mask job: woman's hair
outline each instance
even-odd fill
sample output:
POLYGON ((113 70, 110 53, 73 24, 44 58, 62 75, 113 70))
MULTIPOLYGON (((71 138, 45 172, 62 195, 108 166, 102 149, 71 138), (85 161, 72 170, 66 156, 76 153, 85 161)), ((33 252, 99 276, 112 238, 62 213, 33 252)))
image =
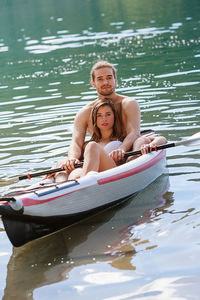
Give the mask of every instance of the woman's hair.
POLYGON ((121 127, 121 122, 120 124, 119 116, 112 101, 110 99, 104 98, 106 99, 101 99, 97 100, 93 107, 92 112, 92 118, 93 130, 93 134, 91 140, 97 142, 99 142, 101 138, 102 138, 100 129, 97 126, 97 115, 99 108, 104 106, 108 106, 112 109, 114 116, 114 122, 113 129, 111 137, 110 136, 111 141, 116 139, 122 141, 123 141, 124 137, 123 136, 123 131, 121 127))

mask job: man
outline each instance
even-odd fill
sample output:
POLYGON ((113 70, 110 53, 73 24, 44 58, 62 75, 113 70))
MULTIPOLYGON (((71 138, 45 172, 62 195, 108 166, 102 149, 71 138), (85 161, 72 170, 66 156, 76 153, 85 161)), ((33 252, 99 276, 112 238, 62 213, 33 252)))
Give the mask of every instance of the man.
MULTIPOLYGON (((141 148, 144 153, 148 152, 147 148, 156 144, 157 143, 156 138, 148 138, 140 137, 140 110, 137 101, 129 97, 117 94, 115 90, 117 83, 116 70, 113 65, 106 61, 99 61, 92 67, 90 75, 91 75, 91 85, 97 90, 98 98, 109 98, 114 104, 119 116, 123 130, 124 128, 124 139, 122 145, 116 150, 112 151, 109 155, 117 162, 123 158, 125 152, 132 150, 137 150, 141 148)), ((92 134, 92 123, 91 114, 92 108, 96 100, 81 109, 77 114, 75 118, 74 127, 71 144, 69 148, 68 155, 64 165, 62 165, 66 170, 70 171, 74 170, 74 164, 79 163, 79 160, 82 154, 82 149, 85 139, 86 133, 92 134)), ((164 143, 167 141, 163 138, 159 143, 164 143)))

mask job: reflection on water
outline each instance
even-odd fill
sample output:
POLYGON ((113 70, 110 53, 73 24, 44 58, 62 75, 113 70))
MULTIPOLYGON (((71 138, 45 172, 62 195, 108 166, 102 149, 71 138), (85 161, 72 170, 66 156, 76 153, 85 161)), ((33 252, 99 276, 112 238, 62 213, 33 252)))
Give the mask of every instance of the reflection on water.
MULTIPOLYGON (((79 266, 93 265, 99 262, 108 261, 113 268, 119 270, 135 270, 134 260, 134 256, 137 252, 150 250, 158 246, 151 243, 151 237, 147 240, 142 240, 137 232, 137 227, 141 226, 147 222, 151 222, 153 216, 165 211, 168 207, 172 205, 173 201, 166 192, 168 187, 168 176, 163 175, 137 196, 121 205, 115 207, 68 228, 67 228, 49 236, 30 243, 20 248, 14 248, 11 258, 8 264, 7 283, 5 291, 4 299, 10 299, 10 291, 16 289, 15 296, 19 299, 32 299, 33 291, 40 287, 62 281, 64 281, 69 278, 69 273, 75 268, 79 266), (151 199, 148 198, 151 191, 151 199), (31 270, 31 277, 28 275, 31 270), (23 282, 20 281, 23 276, 23 282), (20 285, 20 289, 16 288, 20 285)), ((92 273, 89 273, 88 279, 92 277, 92 273)), ((111 280, 108 275, 108 280, 111 280)), ((100 281, 104 279, 99 278, 100 281)))
MULTIPOLYGON (((153 1, 111 0, 78 0, 8 1, 2 0, 0 14, 0 177, 5 178, 50 168, 60 158, 65 157, 71 138, 75 114, 84 105, 95 99, 96 93, 89 83, 90 68, 97 59, 107 59, 118 67, 118 92, 137 99, 141 109, 142 129, 153 128, 165 136, 170 141, 185 139, 200 130, 199 88, 200 58, 199 19, 200 1, 157 0, 153 1)), ((62 291, 60 299, 77 299, 75 291, 87 299, 101 299, 112 298, 114 289, 116 299, 153 297, 154 300, 164 298, 177 299, 177 293, 183 299, 187 298, 195 299, 199 283, 199 185, 200 175, 199 166, 200 152, 199 148, 176 147, 167 151, 170 186, 175 201, 171 201, 171 194, 166 194, 166 205, 151 211, 155 216, 146 219, 137 201, 138 216, 130 209, 134 217, 133 223, 128 212, 119 217, 119 213, 127 207, 134 205, 134 201, 123 207, 107 213, 105 217, 72 228, 37 242, 20 250, 15 249, 10 259, 11 247, 1 223, 0 260, 2 275, 0 279, 1 286, 0 295, 6 285, 4 298, 11 299, 17 291, 20 299, 46 299, 49 294, 58 298, 58 289, 62 291), (70 231, 76 234, 68 244, 70 231), (7 279, 6 284, 6 267, 9 259, 7 279), (114 229, 105 226, 111 226, 115 219, 114 229), (120 228, 128 228, 124 231, 119 234, 120 228), (20 291, 17 284, 23 285, 20 291), (140 220, 140 213, 144 216, 140 220), (112 229, 113 235, 109 234, 112 229)), ((27 186, 30 182, 22 181, 15 185, 1 188, 0 194, 14 188, 27 186)), ((152 206, 151 188, 148 194, 149 207, 145 202, 146 211, 152 206)))

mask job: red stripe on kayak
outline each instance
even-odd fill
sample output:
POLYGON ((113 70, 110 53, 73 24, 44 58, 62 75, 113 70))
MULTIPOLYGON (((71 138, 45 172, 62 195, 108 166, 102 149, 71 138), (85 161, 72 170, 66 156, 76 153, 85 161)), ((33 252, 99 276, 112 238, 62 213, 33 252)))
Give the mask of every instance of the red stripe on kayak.
POLYGON ((119 174, 113 175, 106 178, 100 179, 97 181, 99 185, 105 184, 118 180, 134 175, 143 171, 155 165, 156 164, 165 157, 166 153, 166 150, 162 150, 158 155, 151 160, 139 166, 119 174))
POLYGON ((49 202, 61 197, 66 196, 70 194, 81 190, 85 188, 81 188, 81 189, 69 192, 69 193, 64 194, 54 197, 43 200, 38 200, 29 198, 25 198, 21 199, 22 202, 24 206, 31 206, 35 205, 42 204, 49 202))

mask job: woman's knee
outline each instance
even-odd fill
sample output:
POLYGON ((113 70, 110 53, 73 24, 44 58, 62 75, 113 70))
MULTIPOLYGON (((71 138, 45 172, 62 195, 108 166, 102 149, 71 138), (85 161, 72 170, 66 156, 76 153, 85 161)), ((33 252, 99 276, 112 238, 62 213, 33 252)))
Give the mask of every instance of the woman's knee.
POLYGON ((145 136, 142 136, 137 139, 136 140, 134 143, 134 150, 136 150, 140 149, 142 145, 147 144, 149 144, 151 142, 150 138, 145 136))
POLYGON ((88 143, 85 148, 84 154, 89 153, 97 153, 95 152, 100 150, 100 145, 97 143, 93 141, 92 141, 88 143))
POLYGON ((67 173, 63 171, 63 172, 56 173, 55 178, 55 182, 58 183, 64 182, 68 180, 68 174, 67 173))
POLYGON ((71 180, 80 178, 82 175, 82 170, 84 169, 80 168, 78 168, 74 170, 69 174, 68 180, 71 180))

